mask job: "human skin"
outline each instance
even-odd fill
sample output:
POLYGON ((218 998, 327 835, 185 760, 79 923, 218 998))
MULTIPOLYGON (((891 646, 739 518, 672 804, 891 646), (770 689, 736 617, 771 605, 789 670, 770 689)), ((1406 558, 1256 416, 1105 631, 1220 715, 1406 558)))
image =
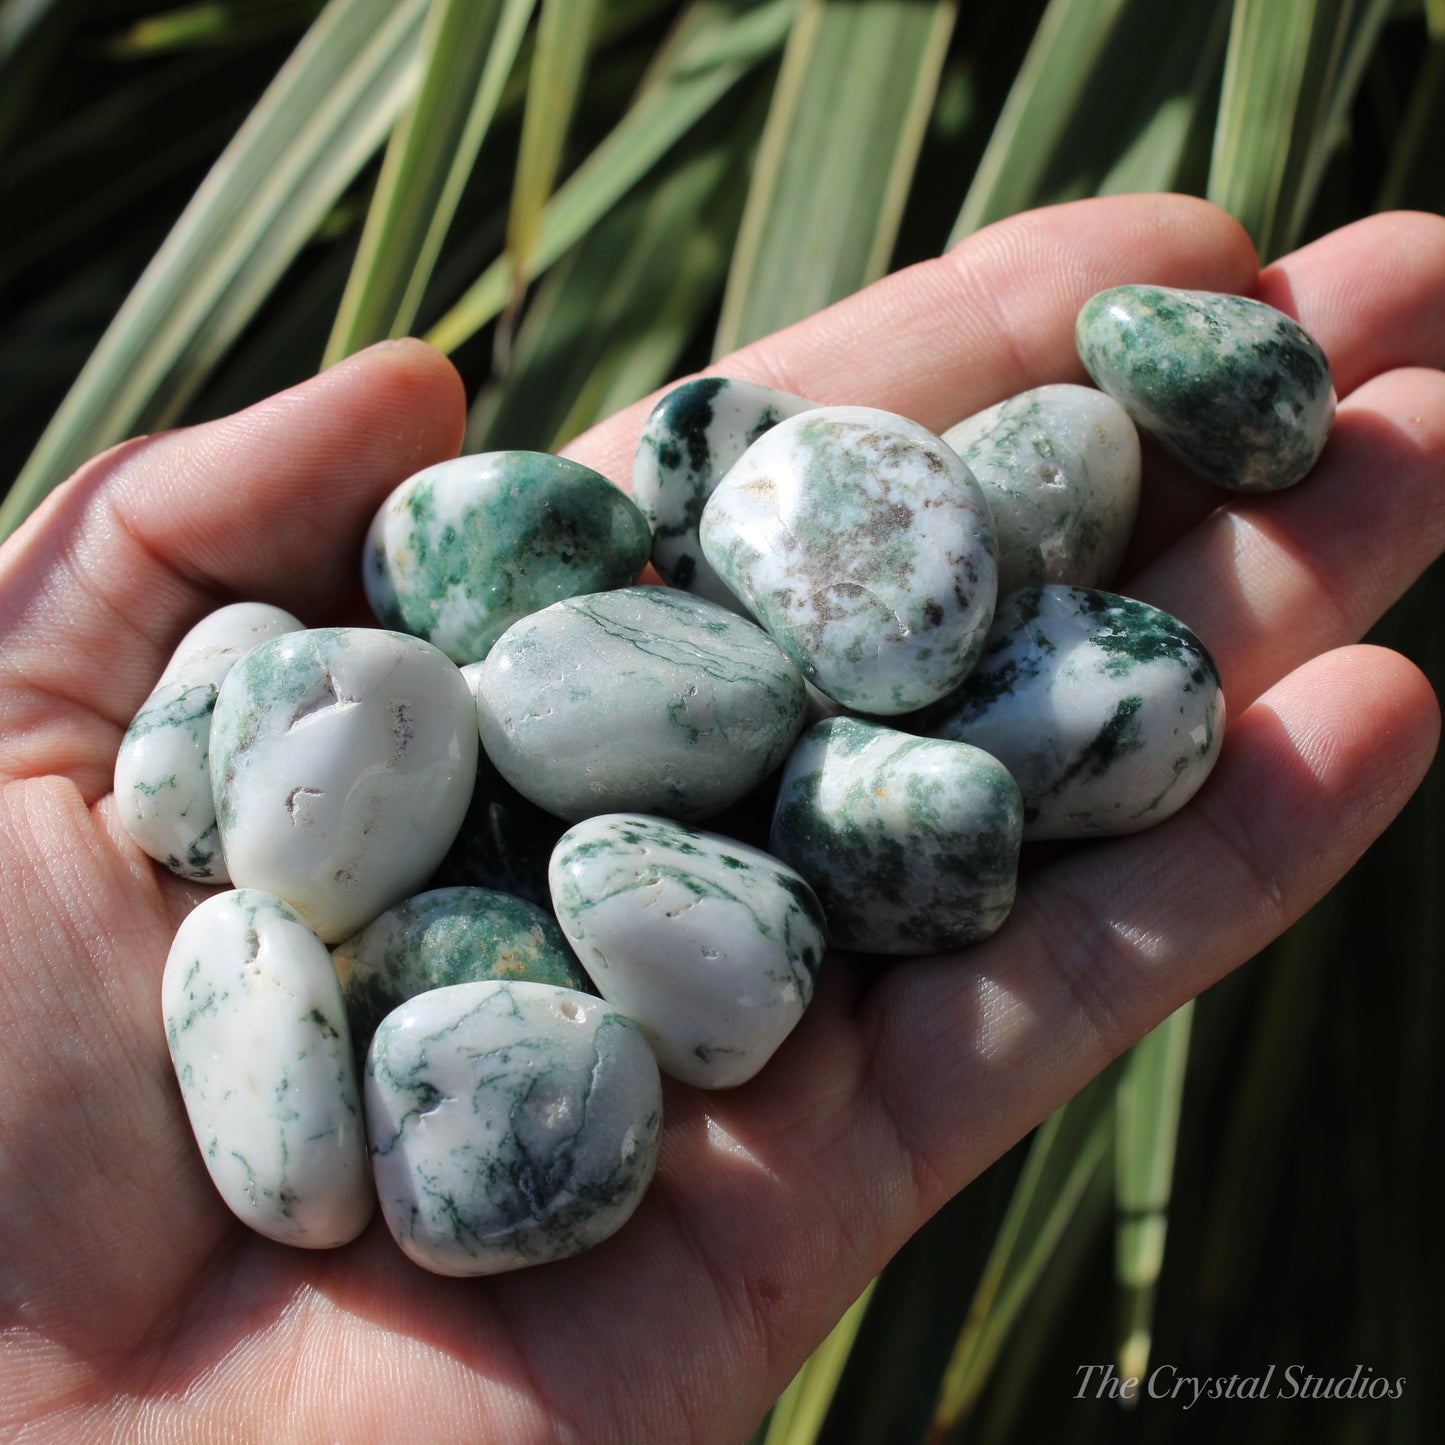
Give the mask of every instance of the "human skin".
MULTIPOLYGON (((1371 218, 1324 238, 1263 272, 1237 223, 1198 200, 1135 197, 1088 201, 1011 219, 719 364, 718 370, 818 400, 893 408, 935 430, 1032 385, 1085 379, 1073 350, 1073 315, 1092 292, 1131 280, 1256 295, 1292 313, 1326 348, 1341 399, 1335 435, 1311 478, 1278 496, 1229 499, 1151 456, 1139 528, 1119 588, 1187 620, 1219 661, 1231 716, 1219 767, 1191 805, 1153 832, 1059 851, 1028 872, 1007 926, 968 953, 874 968, 839 954, 825 962, 813 1007, 776 1058, 752 1083, 722 1094, 670 1087, 659 1176, 633 1220, 614 1238, 577 1259, 482 1281, 435 1278, 407 1263, 377 1219, 357 1243, 329 1253, 287 1249, 245 1231, 219 1201, 191 1137, 161 1028, 160 975, 174 928, 205 891, 163 873, 123 835, 109 791, 119 737, 181 635, 204 613, 235 598, 275 602, 314 626, 355 617, 361 537, 391 487, 460 446, 465 398, 449 363, 417 342, 386 343, 236 417, 119 446, 82 468, 0 551, 0 1432, 33 1440, 739 1441, 869 1279, 934 1211, 1140 1035, 1279 934, 1338 880, 1419 785, 1437 744, 1439 713, 1430 685, 1407 659, 1353 643, 1441 552, 1445 523, 1445 220, 1406 215, 1371 218)), ((581 437, 567 453, 624 482, 648 403, 581 437)))

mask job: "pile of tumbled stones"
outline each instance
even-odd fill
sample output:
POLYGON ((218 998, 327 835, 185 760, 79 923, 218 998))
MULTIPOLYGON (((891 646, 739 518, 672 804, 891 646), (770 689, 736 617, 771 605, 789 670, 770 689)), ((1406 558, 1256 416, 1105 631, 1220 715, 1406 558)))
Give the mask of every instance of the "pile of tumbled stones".
POLYGON ((384 503, 368 536, 362 574, 383 629, 318 629, 258 602, 223 608, 187 635, 125 737, 115 769, 118 807, 139 845, 179 875, 224 886, 181 924, 164 972, 163 1016, 182 1095, 213 1181, 237 1217, 270 1238, 311 1248, 345 1244, 365 1228, 376 1196, 395 1240, 418 1265, 448 1275, 487 1274, 573 1254, 617 1231, 641 1200, 659 1156, 663 1073, 700 1088, 741 1085, 765 1065, 807 1008, 825 946, 897 956, 958 950, 994 934, 1013 906, 1021 841, 1127 834, 1166 819, 1196 792, 1216 759, 1224 720, 1218 671, 1199 640, 1174 617, 1106 591, 1130 538, 1141 480, 1137 426, 1197 472, 1238 491, 1278 490, 1307 473, 1330 431, 1335 397, 1321 349, 1288 317, 1250 300, 1133 285, 1096 295, 1078 317, 1079 354, 1101 389, 1045 385, 934 435, 908 419, 865 407, 825 407, 739 380, 697 379, 665 395, 647 423, 636 460, 634 501, 578 463, 523 451, 464 457, 412 476, 384 503), (633 586, 649 557, 668 586, 633 586))

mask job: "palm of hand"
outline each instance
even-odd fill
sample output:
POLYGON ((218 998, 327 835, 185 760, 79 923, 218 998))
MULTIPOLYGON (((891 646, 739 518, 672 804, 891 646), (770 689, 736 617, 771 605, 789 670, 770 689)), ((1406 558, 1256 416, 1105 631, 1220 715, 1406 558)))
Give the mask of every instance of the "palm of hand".
MULTIPOLYGON (((835 957, 804 1025, 758 1081, 723 1096, 670 1089, 662 1168, 635 1221, 600 1249, 562 1264, 485 1281, 441 1280, 409 1266, 377 1221, 356 1245, 324 1255, 284 1249, 245 1232, 215 1196, 188 1132, 160 1027, 159 976, 175 925, 200 891, 161 875, 122 834, 106 795, 119 736, 181 631, 205 611, 237 596, 274 601, 319 624, 352 602, 361 532, 390 486, 457 449, 462 401, 450 368, 418 345, 384 346, 236 419, 122 448, 91 464, 12 542, 0 571, 5 662, 0 670, 0 1166, 0 1423, 43 1419, 54 1439, 155 1429, 170 1438, 223 1425, 242 1437, 404 1431, 413 1438, 739 1439, 866 1281, 935 1208, 1148 1026, 1265 943, 1330 885, 1408 797, 1433 752, 1437 716, 1428 686, 1404 661, 1368 648, 1315 656, 1356 638, 1440 550, 1445 514, 1432 486, 1445 442, 1445 378, 1403 367, 1440 365, 1445 245, 1438 221, 1369 221, 1298 254, 1261 284, 1326 341, 1343 395, 1337 437, 1309 489, 1207 515, 1218 499, 1167 471, 1144 515, 1126 590, 1183 614, 1220 658, 1233 717, 1224 761, 1200 800, 1156 834, 1065 855, 1035 870, 1004 933, 959 959, 906 963, 866 987, 863 968, 835 957), (1396 504, 1361 517, 1352 492, 1367 465, 1388 478, 1396 504), (1393 287, 1340 289, 1367 258, 1393 287), (1367 719, 1350 700, 1363 689, 1375 700, 1367 719)), ((818 399, 889 405, 937 428, 1012 391, 1077 375, 1068 349, 1072 312, 1090 292, 1128 279, 1252 291, 1256 268, 1236 227, 1201 204, 1152 198, 1091 203, 1012 221, 721 367, 818 399)), ((623 477, 642 413, 634 409, 576 444, 574 456, 623 477)))

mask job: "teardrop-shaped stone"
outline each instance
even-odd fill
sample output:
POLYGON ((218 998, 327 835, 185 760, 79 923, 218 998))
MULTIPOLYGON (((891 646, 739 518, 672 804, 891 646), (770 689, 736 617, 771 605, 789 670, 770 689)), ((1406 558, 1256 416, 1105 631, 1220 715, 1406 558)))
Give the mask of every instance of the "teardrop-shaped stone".
POLYGON ((703 819, 742 797, 780 765, 802 727, 805 710, 803 679, 783 652, 755 624, 704 600, 671 588, 640 586, 563 601, 518 623, 499 640, 481 669, 477 699, 478 726, 485 751, 502 776, 526 798, 569 822, 612 811, 656 812, 687 821, 703 819))
POLYGON ((360 1234, 373 1209, 365 1133, 340 988, 324 945, 289 905, 263 891, 243 889, 210 896, 183 920, 170 950, 162 981, 162 1008, 169 1048, 190 1120, 211 1177, 229 1208, 252 1229, 280 1242, 314 1248, 342 1245, 360 1234))
POLYGON ((923 954, 964 947, 991 936, 1008 917, 1015 895, 1023 813, 1019 789, 1003 765, 980 749, 953 741, 915 737, 864 720, 837 716, 813 726, 800 740, 784 769, 769 847, 814 886, 828 919, 830 938, 836 947, 894 955, 923 954))
POLYGON ((1196 474, 1228 489, 1246 492, 1275 491, 1295 484, 1311 469, 1329 436, 1336 402, 1329 363, 1318 343, 1291 318, 1264 303, 1231 295, 1131 284, 1100 292, 1082 306, 1075 333, 1080 357, 1095 382, 1124 406, 1139 428, 1196 474))
POLYGON ((630 584, 645 565, 652 540, 645 520, 628 497, 603 476, 575 462, 540 452, 505 451, 458 458, 426 469, 399 486, 376 513, 365 547, 364 583, 373 610, 386 626, 423 637, 460 664, 484 659, 493 642, 515 621, 560 599, 630 584))
POLYGON ((1199 639, 1177 619, 1149 605, 1102 591, 1049 586, 1020 589, 1001 605, 981 664, 957 693, 909 721, 918 730, 972 744, 997 757, 1013 773, 1024 799, 1024 839, 1060 839, 1136 832, 1169 818, 1200 788, 1217 759, 1223 736, 1224 700, 1217 667, 1199 639))
POLYGON ((656 1169, 661 1131, 661 1087, 656 1062, 638 1026, 598 997, 548 985, 492 981, 456 985, 418 995, 388 1016, 377 1030, 367 1062, 366 1113, 377 1193, 387 1225, 404 1252, 423 1268, 449 1276, 488 1275, 574 1255, 618 1231, 636 1209, 656 1169))
POLYGON ((751 382, 714 376, 691 380, 667 392, 653 409, 643 429, 634 462, 633 498, 652 528, 652 562, 665 582, 734 610, 743 610, 739 598, 719 579, 703 555, 697 532, 704 506, 722 478, 753 442, 781 421, 815 408, 818 404, 751 382))
POLYGON ((762 1068, 798 1022, 810 1000, 824 945, 822 910, 806 881, 774 857, 732 839, 637 814, 608 814, 574 825, 559 842, 551 866, 552 892, 560 924, 603 996, 640 1024, 665 1073, 700 1088, 726 1088, 746 1082, 762 1068))
POLYGON ((968 469, 942 440, 908 419, 870 408, 832 406, 784 420, 750 447, 715 490, 704 511, 700 534, 706 558, 812 683, 846 707, 889 716, 918 708, 955 688, 977 660, 995 604, 997 544, 988 505, 968 469))
POLYGON ((1140 451, 1137 433, 1125 410, 1108 395, 1089 387, 1060 384, 1035 388, 1004 401, 950 428, 942 436, 971 470, 988 500, 998 535, 998 588, 1000 600, 1021 586, 1054 583, 1092 587, 1110 583, 1127 550, 1137 512, 1140 484, 1140 451))

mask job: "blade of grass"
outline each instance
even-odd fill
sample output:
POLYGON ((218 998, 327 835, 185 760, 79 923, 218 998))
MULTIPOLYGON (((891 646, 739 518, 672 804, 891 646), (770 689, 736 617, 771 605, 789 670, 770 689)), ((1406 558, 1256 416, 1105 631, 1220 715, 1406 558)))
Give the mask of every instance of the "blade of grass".
POLYGON ((300 30, 313 21, 321 7, 321 0, 248 0, 244 5, 232 0, 203 0, 199 3, 182 6, 133 21, 107 47, 117 59, 147 58, 173 51, 248 43, 300 30))
POLYGON ((535 52, 532 65, 508 223, 507 244, 517 290, 525 287, 544 207, 552 195, 587 56, 596 17, 597 0, 542 0, 535 52))
MULTIPOLYGON (((797 9, 797 0, 769 0, 752 7, 706 0, 682 17, 692 33, 673 53, 666 77, 644 87, 629 112, 555 193, 543 211, 532 259, 532 277, 539 275, 570 249, 704 116, 756 66, 773 55, 781 45, 797 9)), ((445 351, 452 351, 501 313, 512 292, 514 271, 510 255, 503 255, 483 272, 460 299, 427 333, 428 341, 445 351)))
POLYGON ((764 1439, 764 1445, 815 1445, 822 1428, 876 1285, 874 1279, 804 1364, 776 1403, 764 1439))
POLYGON ((387 133, 414 86, 416 45, 425 6, 420 0, 332 0, 208 175, 102 339, 45 432, 0 510, 0 537, 8 534, 48 492, 83 461, 123 437, 166 423, 198 388, 387 133))
POLYGON ((1105 1166, 1114 1125, 1118 1064, 1101 1073, 1039 1128, 943 1378, 929 1437, 941 1441, 974 1408, 1001 1350, 1045 1270, 1049 1266, 1095 1173, 1105 1166))
POLYGON ((752 180, 714 347, 716 356, 816 311, 883 274, 892 251, 957 13, 955 0, 859 0, 846 4, 807 0, 788 41, 752 180))
POLYGON ((669 169, 659 181, 630 195, 595 227, 542 282, 519 330, 506 383, 484 389, 474 406, 467 437, 468 451, 521 447, 556 450, 581 429, 667 380, 678 354, 719 292, 740 208, 739 161, 730 135, 669 169))
POLYGON ((1168 1212, 1194 1007, 1192 1002, 1184 1005, 1130 1050, 1120 1076, 1117 1098, 1114 1169, 1116 1205, 1116 1273, 1120 1328, 1118 1356, 1122 1377, 1144 1379, 1151 1351, 1154 1298, 1163 1261, 1168 1212))
POLYGON ((322 362, 326 366, 378 339, 405 335, 411 327, 467 181, 490 126, 536 0, 433 0, 422 38, 423 71, 416 98, 392 134, 357 254, 322 362))
MULTIPOLYGON (((1132 7, 1131 0, 1051 0, 1002 110, 983 157, 975 173, 949 240, 950 246, 990 222, 1028 208, 1036 198, 1051 161, 1063 146, 1077 144, 1078 105, 1124 12, 1132 7)), ((1117 86, 1122 79, 1115 73, 1110 81, 1117 86)))
MULTIPOLYGON (((1439 210, 1445 209, 1445 177, 1436 148, 1445 129, 1445 13, 1438 31, 1433 30, 1430 45, 1413 84, 1395 145, 1391 149, 1389 163, 1376 198, 1376 209, 1389 210, 1404 207, 1439 210)), ((1445 0, 1441 0, 1440 11, 1445 11, 1445 0)))

